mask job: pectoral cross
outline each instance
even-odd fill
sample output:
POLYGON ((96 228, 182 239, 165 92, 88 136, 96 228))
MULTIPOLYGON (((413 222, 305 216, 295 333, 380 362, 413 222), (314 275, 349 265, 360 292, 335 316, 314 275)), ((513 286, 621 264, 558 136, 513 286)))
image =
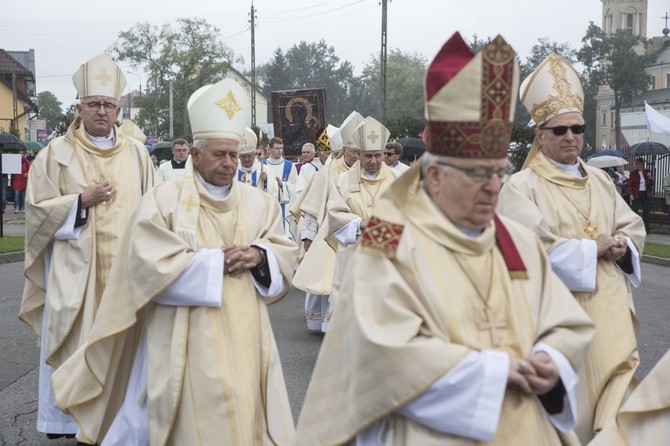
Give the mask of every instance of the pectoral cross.
POLYGON ((102 68, 100 71, 95 77, 96 80, 100 81, 101 86, 106 86, 108 81, 112 80, 112 77, 108 74, 106 69, 102 68))
POLYGON ((507 328, 506 324, 502 321, 496 322, 492 320, 492 316, 490 308, 486 308, 485 311, 486 321, 478 322, 477 326, 479 330, 489 330, 491 341, 493 347, 498 347, 502 345, 498 340, 495 331, 496 328, 502 329, 507 328))
POLYGON ((590 220, 586 220, 584 224, 584 228, 583 229, 585 233, 590 239, 594 239, 594 237, 598 229, 597 227, 593 226, 590 220))

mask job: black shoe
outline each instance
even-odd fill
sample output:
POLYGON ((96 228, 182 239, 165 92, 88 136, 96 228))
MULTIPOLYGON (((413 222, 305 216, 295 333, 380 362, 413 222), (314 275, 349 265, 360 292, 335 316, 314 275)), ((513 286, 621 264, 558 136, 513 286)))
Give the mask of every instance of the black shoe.
POLYGON ((72 439, 70 438, 75 438, 76 434, 63 434, 47 433, 46 435, 48 439, 54 439, 65 438, 72 439))

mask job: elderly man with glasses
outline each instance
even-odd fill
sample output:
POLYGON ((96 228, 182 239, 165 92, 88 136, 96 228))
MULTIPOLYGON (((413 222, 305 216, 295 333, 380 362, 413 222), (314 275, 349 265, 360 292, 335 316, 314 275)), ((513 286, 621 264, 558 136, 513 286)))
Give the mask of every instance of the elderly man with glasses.
POLYGON ((554 270, 596 325, 596 336, 580 372, 579 419, 576 430, 582 444, 586 443, 615 416, 639 364, 636 336, 637 321, 632 302, 631 286, 637 287, 640 282, 640 253, 644 245, 645 235, 644 224, 617 192, 615 185, 604 171, 586 165, 580 158, 584 142, 583 92, 579 75, 568 62, 553 54, 542 62, 521 85, 520 97, 536 124, 535 141, 522 170, 511 177, 501 190, 497 211, 536 231, 543 242, 554 270))
POLYGON ((57 368, 84 342, 93 322, 119 242, 119 238, 143 194, 154 186, 155 171, 146 148, 137 140, 126 136, 115 124, 120 111, 119 99, 126 85, 125 77, 114 61, 102 54, 82 65, 72 78, 81 102, 77 106, 78 115, 64 136, 54 139, 34 160, 28 180, 26 206, 25 286, 19 316, 41 339, 41 345, 37 429, 52 438, 77 433, 78 427, 72 419, 58 410, 53 400, 51 381, 52 367, 57 368))
POLYGON ((594 331, 591 322, 553 272, 537 236, 518 223, 494 214, 498 193, 509 172, 506 159, 513 120, 518 68, 514 51, 499 35, 474 56, 458 33, 445 44, 430 65, 426 78, 427 154, 381 194, 345 273, 330 331, 325 337, 298 423, 296 445, 475 445, 550 445, 573 444, 561 441, 575 423, 576 373, 594 331))

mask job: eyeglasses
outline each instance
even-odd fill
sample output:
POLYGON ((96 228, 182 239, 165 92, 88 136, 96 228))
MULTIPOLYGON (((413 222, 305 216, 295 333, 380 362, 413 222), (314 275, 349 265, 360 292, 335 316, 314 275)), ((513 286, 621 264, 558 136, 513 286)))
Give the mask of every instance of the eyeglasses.
POLYGON ((476 167, 465 167, 445 162, 436 162, 440 165, 454 168, 463 172, 471 178, 474 182, 481 183, 488 182, 494 174, 497 175, 501 182, 504 183, 513 172, 513 166, 508 165, 500 169, 492 169, 480 166, 476 167))
POLYGON ((574 135, 583 134, 585 131, 585 125, 574 125, 570 126, 566 126, 544 127, 540 127, 541 130, 551 130, 555 136, 562 136, 566 134, 569 129, 574 135))
POLYGON ((390 156, 388 157, 395 155, 395 152, 384 152, 385 157, 386 156, 390 156))
POLYGON ((95 102, 86 102, 88 103, 83 103, 83 104, 88 106, 88 108, 94 111, 99 111, 101 107, 104 108, 105 112, 110 112, 114 110, 118 105, 111 103, 107 102, 103 103, 95 102))

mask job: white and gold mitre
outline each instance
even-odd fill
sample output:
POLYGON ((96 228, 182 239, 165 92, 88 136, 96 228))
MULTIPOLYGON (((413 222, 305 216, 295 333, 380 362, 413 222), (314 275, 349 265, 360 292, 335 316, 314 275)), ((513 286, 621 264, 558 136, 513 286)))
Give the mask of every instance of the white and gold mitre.
POLYGON ((538 65, 538 66, 522 83, 520 89, 520 100, 528 111, 538 127, 558 115, 570 112, 583 113, 584 95, 581 81, 579 75, 570 63, 555 54, 551 54, 538 65))
POLYGON ((146 140, 146 136, 142 130, 132 121, 126 118, 121 125, 121 130, 125 135, 133 138, 139 141, 144 144, 146 140))
POLYGON ((330 141, 331 149, 336 152, 342 150, 342 146, 343 144, 341 134, 338 127, 332 126, 334 125, 329 124, 326 129, 327 135, 330 141))
POLYGON ((251 106, 249 98, 244 88, 234 80, 227 78, 215 84, 203 86, 194 92, 189 99, 187 105, 188 113, 194 140, 203 139, 227 138, 241 141, 245 128, 249 123, 251 112, 251 106))
POLYGON ((72 77, 73 83, 80 99, 89 96, 107 96, 119 100, 126 86, 126 79, 124 74, 115 62, 105 54, 101 54, 82 64, 72 77))
POLYGON ((257 147, 258 138, 253 130, 249 127, 245 127, 241 140, 238 154, 245 154, 255 152, 257 147))
POLYGON ((359 124, 364 121, 364 117, 359 113, 353 110, 345 120, 340 127, 339 131, 342 142, 342 147, 347 148, 360 149, 353 136, 359 124))
POLYGON ((357 127, 353 135, 355 142, 362 151, 380 151, 384 150, 385 146, 388 141, 390 136, 390 132, 383 124, 372 117, 368 116, 357 127))

